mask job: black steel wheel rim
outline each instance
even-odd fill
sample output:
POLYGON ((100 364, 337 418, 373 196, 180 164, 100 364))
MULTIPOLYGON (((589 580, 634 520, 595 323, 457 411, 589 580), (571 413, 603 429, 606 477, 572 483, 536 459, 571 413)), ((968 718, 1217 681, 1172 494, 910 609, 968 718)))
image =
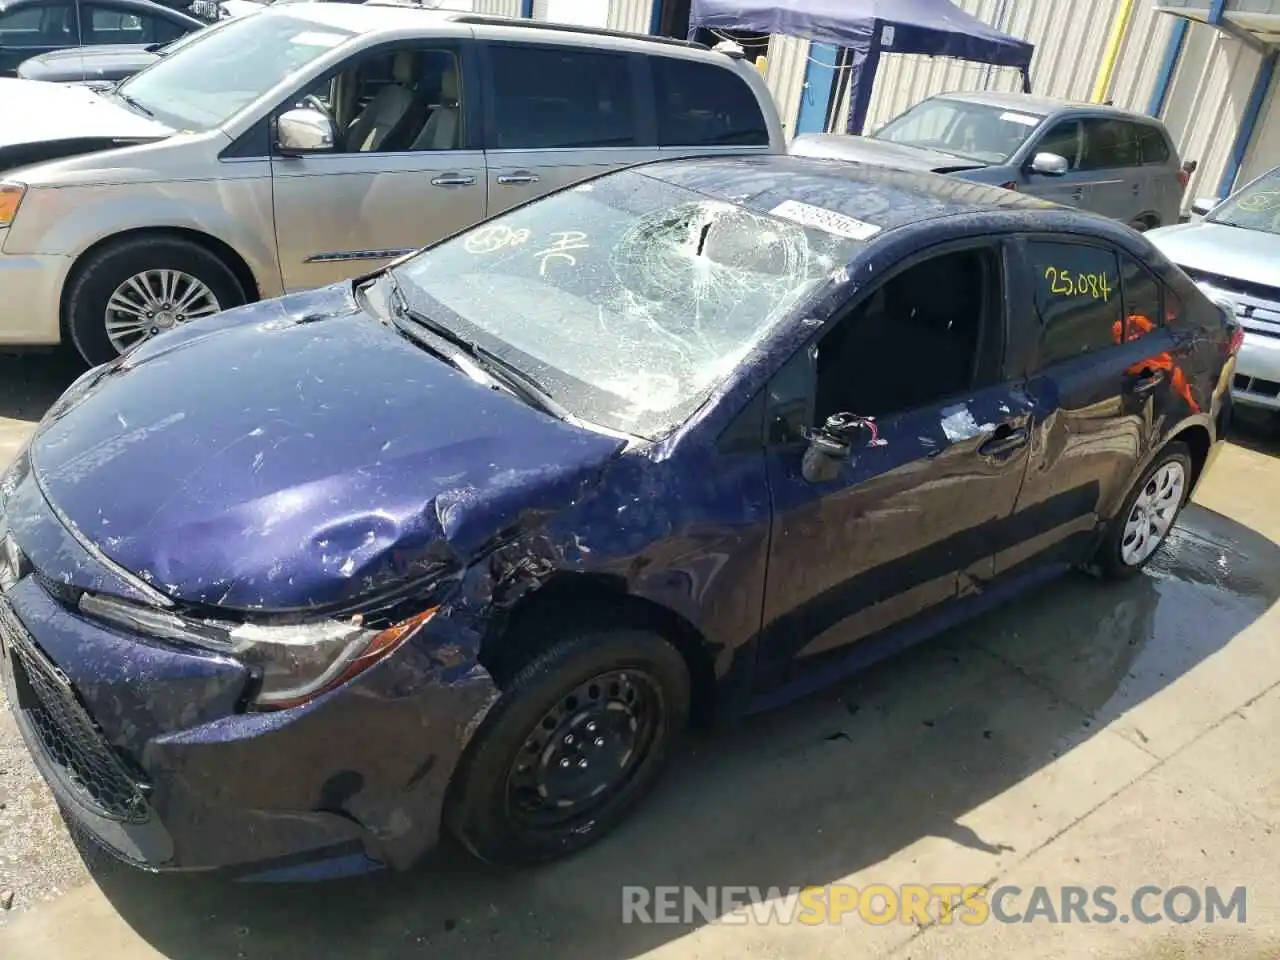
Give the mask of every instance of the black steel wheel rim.
POLYGON ((518 822, 532 829, 556 828, 591 816, 627 786, 649 755, 663 725, 663 699, 659 683, 642 668, 620 668, 596 675, 560 697, 528 734, 511 765, 507 779, 508 808, 518 822))

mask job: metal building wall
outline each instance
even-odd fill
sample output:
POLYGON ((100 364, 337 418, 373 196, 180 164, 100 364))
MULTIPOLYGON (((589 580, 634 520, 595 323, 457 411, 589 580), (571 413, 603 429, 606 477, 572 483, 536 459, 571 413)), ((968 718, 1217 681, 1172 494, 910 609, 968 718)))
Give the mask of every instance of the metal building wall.
POLYGON ((1237 186, 1241 186, 1280 164, 1280 69, 1273 75, 1269 93, 1255 130, 1254 139, 1237 179, 1237 186))
POLYGON ((631 32, 648 33, 650 28, 653 8, 653 0, 610 0, 608 28, 631 32))
POLYGON ((1240 41, 1207 25, 1193 22, 1189 27, 1166 103, 1163 119, 1176 143, 1181 158, 1198 160, 1198 167, 1184 195, 1187 206, 1196 195, 1214 195, 1229 161, 1236 134, 1245 110, 1262 56, 1240 41))
POLYGON ((474 0, 476 13, 494 16, 504 16, 519 17, 521 12, 521 0, 474 0))
POLYGON ((789 138, 794 132, 802 96, 811 95, 804 88, 804 79, 810 45, 808 41, 800 38, 776 35, 770 39, 765 76, 766 82, 774 98, 785 133, 789 138))
MULTIPOLYGON (((1107 39, 1122 0, 956 0, 957 4, 986 23, 1036 44, 1031 70, 1033 91, 1044 95, 1087 101, 1104 58, 1107 39)), ((872 130, 925 97, 950 90, 1021 90, 1019 71, 951 59, 904 55, 884 55, 881 60, 868 113, 868 128, 872 130)), ((1108 95, 1119 106, 1145 111, 1157 78, 1161 57, 1172 26, 1170 16, 1157 14, 1150 0, 1136 0, 1108 95)), ((843 85, 837 118, 848 116, 848 85, 843 85)))

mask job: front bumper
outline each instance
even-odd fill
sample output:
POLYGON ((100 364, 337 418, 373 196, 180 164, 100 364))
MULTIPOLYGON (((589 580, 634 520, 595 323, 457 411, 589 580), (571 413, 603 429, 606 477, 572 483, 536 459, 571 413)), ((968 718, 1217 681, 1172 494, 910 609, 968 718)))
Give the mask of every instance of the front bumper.
POLYGON ((1232 388, 1234 398, 1239 404, 1280 411, 1280 337, 1252 330, 1245 329, 1243 344, 1238 354, 1232 388))
MULTIPOLYGON (((9 255, 0 253, 0 286, 4 299, 0 314, 0 346, 53 346, 61 341, 60 307, 62 290, 72 263, 70 257, 45 255, 9 255)), ((5 231, 0 231, 1 240, 5 231)))
POLYGON ((96 583, 95 559, 31 505, 34 483, 28 475, 0 514, 0 538, 11 527, 30 562, 21 579, 0 597, 0 680, 31 753, 66 814, 112 854, 148 870, 221 870, 252 879, 314 879, 382 867, 406 868, 436 843, 448 783, 467 741, 497 693, 488 673, 469 656, 479 637, 441 615, 390 658, 345 686, 299 708, 271 713, 245 712, 242 701, 249 677, 244 667, 228 658, 125 634, 81 615, 69 601, 63 571, 41 565, 63 562, 96 583))

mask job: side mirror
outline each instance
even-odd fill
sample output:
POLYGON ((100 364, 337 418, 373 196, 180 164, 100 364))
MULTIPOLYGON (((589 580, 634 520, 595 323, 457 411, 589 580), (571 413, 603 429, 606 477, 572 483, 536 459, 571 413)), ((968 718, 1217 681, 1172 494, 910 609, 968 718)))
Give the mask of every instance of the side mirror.
POLYGON ((327 151, 333 148, 335 140, 333 124, 325 114, 312 108, 296 108, 283 113, 277 120, 277 146, 283 153, 298 154, 327 151))
POLYGON ((1066 158, 1056 154, 1047 152, 1036 153, 1030 167, 1033 172, 1048 176, 1056 177, 1065 175, 1069 170, 1069 164, 1066 158))
POLYGON ((809 444, 802 459, 802 476, 807 482, 816 483, 828 482, 838 477, 842 463, 852 459, 854 445, 865 438, 869 442, 876 442, 875 428, 870 420, 848 413, 837 413, 829 416, 822 427, 808 432, 807 437, 809 444))
POLYGON ((1191 214, 1199 216, 1205 216, 1215 207, 1220 203, 1220 198, 1204 197, 1199 197, 1194 199, 1191 205, 1191 214))

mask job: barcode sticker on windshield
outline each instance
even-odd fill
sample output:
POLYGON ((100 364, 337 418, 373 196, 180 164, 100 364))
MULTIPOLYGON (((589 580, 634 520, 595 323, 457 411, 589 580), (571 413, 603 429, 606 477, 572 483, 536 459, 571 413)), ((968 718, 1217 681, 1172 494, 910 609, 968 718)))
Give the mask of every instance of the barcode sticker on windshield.
POLYGON ((341 44, 347 37, 341 34, 307 31, 294 36, 292 42, 299 45, 305 46, 331 48, 341 44))
POLYGON ((835 235, 857 240, 867 240, 881 231, 880 227, 828 209, 793 200, 787 200, 770 210, 772 215, 803 226, 819 229, 835 235))
POLYGON ((1001 113, 999 118, 1004 121, 1016 123, 1028 126, 1037 126, 1041 121, 1040 117, 1033 116, 1014 112, 1007 111, 1001 113))

